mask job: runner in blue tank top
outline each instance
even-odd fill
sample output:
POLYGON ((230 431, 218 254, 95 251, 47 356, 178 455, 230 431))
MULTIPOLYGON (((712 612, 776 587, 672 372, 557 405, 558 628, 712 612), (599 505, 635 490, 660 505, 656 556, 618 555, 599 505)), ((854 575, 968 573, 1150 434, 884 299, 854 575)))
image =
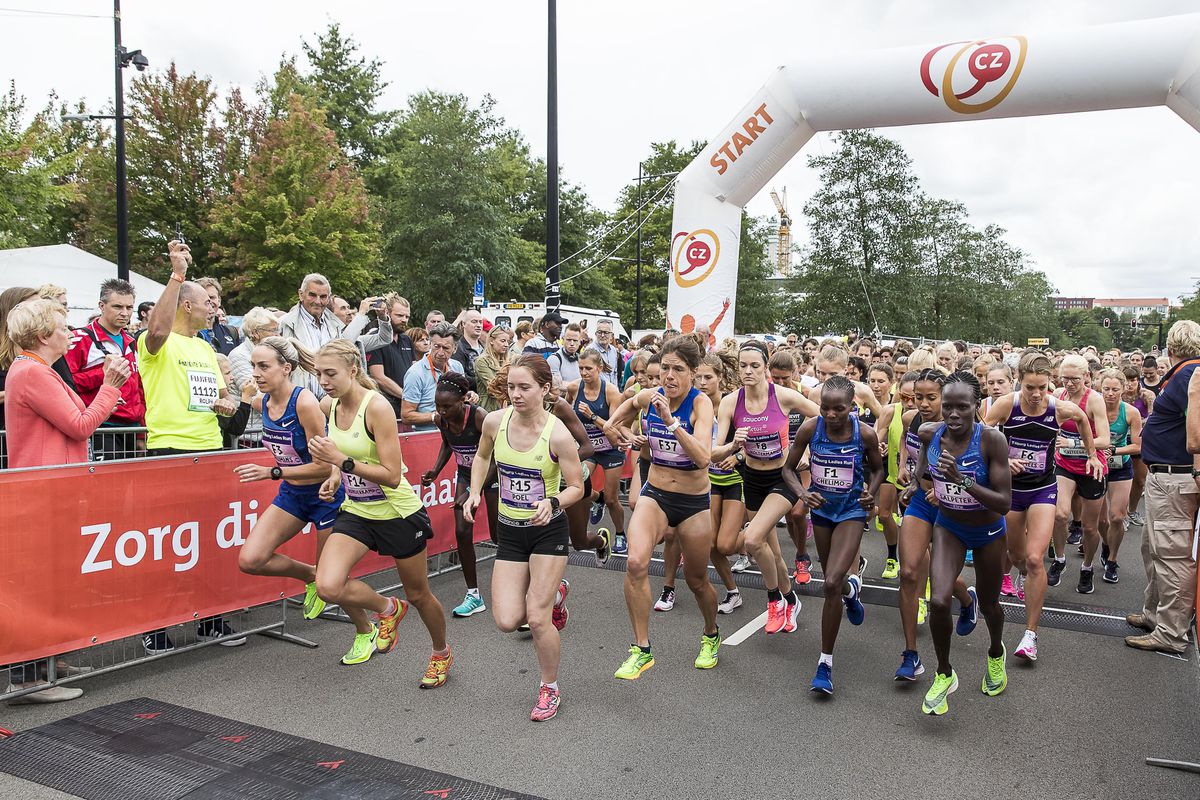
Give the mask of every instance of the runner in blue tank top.
POLYGON ((824 599, 821 630, 821 655, 810 690, 828 695, 833 693, 832 675, 833 651, 841 619, 841 600, 852 625, 861 625, 866 613, 860 598, 861 580, 851 567, 856 564, 865 524, 885 474, 875 431, 854 413, 854 385, 848 378, 838 375, 829 378, 823 386, 820 407, 821 415, 802 424, 792 443, 782 476, 810 510, 817 550, 824 572, 824 599), (812 491, 804 489, 797 473, 801 457, 807 449, 809 453, 812 491), (864 469, 870 467, 870 484, 864 484, 864 469))
POLYGON ((257 520, 239 554, 239 568, 247 574, 296 578, 306 585, 304 618, 314 619, 326 605, 316 592, 316 567, 275 551, 311 523, 316 530, 318 555, 330 531, 345 495, 340 492, 330 501, 321 500, 318 493, 322 482, 330 475, 329 466, 314 462, 308 450, 308 439, 326 434, 326 421, 316 397, 309 391, 291 384, 290 377, 296 369, 312 370, 312 356, 287 339, 271 335, 258 344, 251 353, 254 381, 262 393, 253 399, 252 407, 263 415, 263 444, 274 458, 275 466, 271 467, 251 463, 238 466, 235 471, 243 483, 265 480, 282 481, 276 498, 257 520))
MULTIPOLYGON (((939 507, 935 521, 931 567, 930 627, 938 660, 937 672, 921 706, 924 713, 939 716, 948 710, 947 697, 958 688, 958 677, 950 663, 952 595, 968 549, 973 550, 977 587, 971 587, 971 617, 983 614, 990 636, 986 669, 981 686, 987 696, 998 696, 1007 686, 1003 637, 1004 616, 999 601, 1006 541, 1004 516, 1012 506, 1011 473, 1008 458, 1008 443, 1001 432, 975 421, 981 395, 976 377, 968 371, 953 372, 944 386, 942 400, 943 423, 923 425, 920 430, 921 447, 917 472, 928 465, 939 507)), ((918 491, 911 486, 905 494, 918 491)))

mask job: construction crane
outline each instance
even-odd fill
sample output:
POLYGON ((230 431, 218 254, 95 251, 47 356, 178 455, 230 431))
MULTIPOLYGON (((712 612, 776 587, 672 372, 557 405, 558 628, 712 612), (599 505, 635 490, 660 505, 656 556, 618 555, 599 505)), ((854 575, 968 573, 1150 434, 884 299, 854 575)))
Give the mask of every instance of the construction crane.
POLYGON ((779 224, 775 257, 777 274, 786 277, 790 277, 792 272, 791 248, 792 249, 790 228, 791 220, 786 208, 787 191, 785 186, 781 196, 772 188, 770 195, 779 213, 779 224))

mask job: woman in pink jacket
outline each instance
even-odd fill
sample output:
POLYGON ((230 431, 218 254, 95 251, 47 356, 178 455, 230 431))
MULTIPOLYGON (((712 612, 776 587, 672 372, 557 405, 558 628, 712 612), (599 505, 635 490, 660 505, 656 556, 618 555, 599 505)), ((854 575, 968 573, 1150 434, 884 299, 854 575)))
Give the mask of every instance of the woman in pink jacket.
POLYGON ((9 337, 18 351, 7 376, 5 396, 9 468, 31 467, 86 462, 87 442, 99 425, 110 416, 120 399, 119 389, 130 376, 130 365, 123 359, 110 357, 104 367, 104 382, 90 406, 86 405, 49 366, 66 353, 71 341, 65 310, 53 301, 38 299, 19 304, 9 315, 7 325, 9 337))

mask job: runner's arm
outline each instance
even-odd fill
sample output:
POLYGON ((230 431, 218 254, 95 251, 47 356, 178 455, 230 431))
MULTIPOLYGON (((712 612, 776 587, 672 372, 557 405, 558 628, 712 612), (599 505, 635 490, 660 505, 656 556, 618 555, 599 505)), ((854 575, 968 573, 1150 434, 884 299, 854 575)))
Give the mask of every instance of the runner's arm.
POLYGON ((872 499, 872 504, 878 499, 879 491, 886 474, 879 446, 879 440, 873 429, 860 423, 861 434, 863 439, 865 451, 867 466, 870 471, 871 477, 869 484, 865 489, 872 499))
POLYGON ((569 403, 560 397, 556 402, 552 410, 554 414, 565 426, 577 443, 578 457, 582 460, 591 458, 594 454, 594 447, 583 425, 578 418, 577 414, 572 410, 569 403))
MULTIPOLYGON (((307 389, 301 391, 296 403, 296 413, 308 441, 326 435, 326 418, 322 410, 320 401, 307 389)), ((310 464, 282 468, 282 478, 287 479, 312 480, 329 477, 329 465, 314 459, 310 464)), ((261 411, 262 402, 260 393, 252 402, 254 409, 261 411)))
POLYGON ((976 482, 966 491, 989 510, 1000 515, 1007 514, 1012 508, 1011 471, 1008 464, 1007 441, 1001 432, 991 428, 986 428, 982 431, 981 442, 981 454, 988 462, 990 487, 985 487, 976 482))
POLYGON ((1140 455, 1141 449, 1141 440, 1143 424, 1140 414, 1132 413, 1136 410, 1129 407, 1127 410, 1127 418, 1129 426, 1129 444, 1116 449, 1115 454, 1126 455, 1140 455))
POLYGON ((718 428, 717 433, 717 442, 721 443, 713 447, 712 456, 713 463, 718 463, 729 457, 741 449, 741 444, 736 441, 731 441, 730 433, 733 427, 733 416, 736 405, 737 392, 732 392, 723 397, 717 411, 718 428))
POLYGON ((799 497, 803 499, 808 493, 799 478, 798 469, 803 453, 807 450, 816 426, 816 418, 810 418, 803 423, 798 430, 792 442, 782 471, 782 475, 785 485, 799 497))

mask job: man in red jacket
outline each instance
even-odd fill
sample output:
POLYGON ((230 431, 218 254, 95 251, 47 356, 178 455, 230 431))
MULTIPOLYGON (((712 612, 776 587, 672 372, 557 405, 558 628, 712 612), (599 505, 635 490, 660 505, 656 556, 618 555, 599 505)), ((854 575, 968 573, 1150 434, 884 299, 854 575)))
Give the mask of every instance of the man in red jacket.
POLYGON ((121 389, 121 398, 111 417, 98 429, 93 439, 94 459, 101 460, 133 457, 135 450, 136 435, 132 433, 104 433, 105 428, 135 427, 144 425, 145 403, 143 389, 137 370, 137 349, 135 337, 125 332, 135 308, 135 294, 133 286, 125 280, 109 279, 101 285, 99 304, 100 315, 85 327, 75 330, 72 346, 65 356, 78 392, 85 403, 90 403, 103 383, 104 362, 107 355, 119 355, 127 360, 131 368, 131 376, 121 389))

